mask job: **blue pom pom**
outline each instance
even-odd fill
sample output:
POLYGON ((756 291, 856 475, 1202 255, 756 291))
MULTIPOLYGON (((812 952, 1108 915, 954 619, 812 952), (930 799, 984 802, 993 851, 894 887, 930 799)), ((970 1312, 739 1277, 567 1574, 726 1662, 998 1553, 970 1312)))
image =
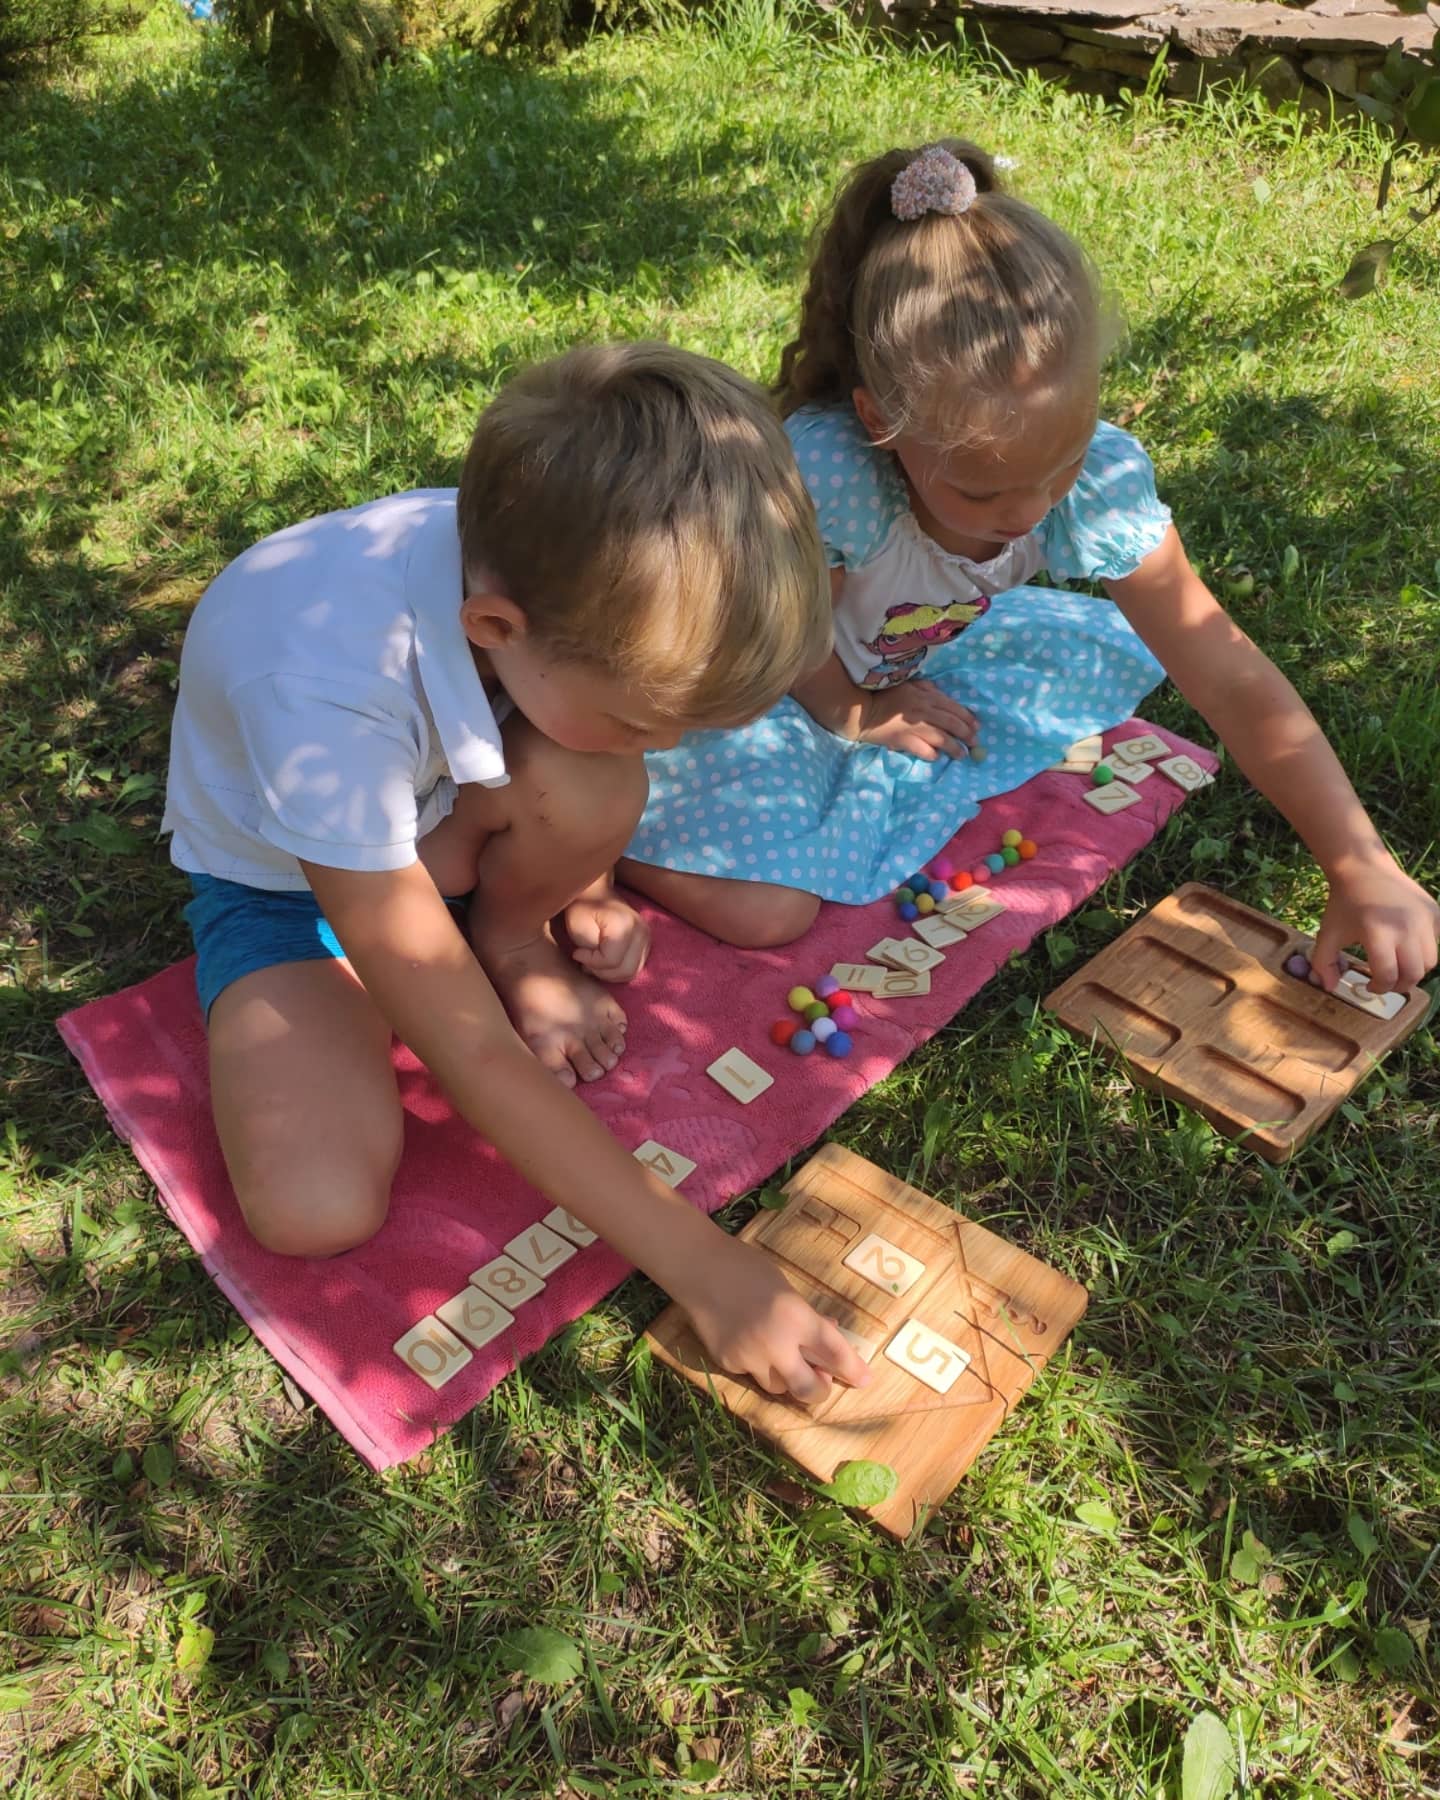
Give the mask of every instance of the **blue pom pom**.
MULTIPOLYGON (((853 1048, 853 1040, 848 1034, 842 1031, 837 1031, 826 1040, 825 1048, 832 1057, 843 1058, 849 1055, 853 1048)), ((792 1049, 794 1044, 792 1039, 792 1049)))
POLYGON ((984 858, 988 869, 991 873, 998 874, 1003 872, 1006 866, 1004 858, 998 853, 994 853, 984 858))
POLYGON ((795 1032, 789 1041, 789 1048, 794 1054, 802 1056, 808 1055, 815 1049, 817 1041, 813 1033, 807 1029, 802 1029, 795 1032))
POLYGON ((913 921, 919 917, 919 911, 913 902, 907 902, 897 908, 898 916, 908 922, 913 921))
POLYGON ((940 881, 932 881, 929 885, 929 892, 938 904, 948 899, 950 891, 946 882, 940 881))

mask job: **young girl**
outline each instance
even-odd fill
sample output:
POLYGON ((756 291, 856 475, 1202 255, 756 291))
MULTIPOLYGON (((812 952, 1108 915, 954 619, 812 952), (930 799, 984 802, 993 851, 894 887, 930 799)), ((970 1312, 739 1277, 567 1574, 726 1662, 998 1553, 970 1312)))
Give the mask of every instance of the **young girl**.
POLYGON ((882 895, 938 850, 986 796, 1015 789, 1083 735, 1124 721, 1167 672, 1254 783, 1285 814, 1326 872, 1330 893, 1314 963, 1327 988, 1338 980, 1342 948, 1363 943, 1377 989, 1412 986, 1436 963, 1437 906, 1390 857, 1315 721, 1289 683, 1228 617, 1191 568, 1142 450, 1131 436, 1096 419, 1106 324, 1095 277, 1081 251, 1054 223, 999 188, 991 157, 970 143, 950 139, 918 151, 894 150, 858 168, 842 190, 810 271, 798 336, 783 355, 778 394, 821 523, 835 603, 835 652, 766 716, 740 732, 696 734, 649 760, 652 795, 622 873, 631 883, 727 942, 783 944, 807 929, 822 899, 863 904, 882 895), (1039 572, 1101 582, 1115 604, 1028 583, 1039 572))
POLYGON ((276 1253, 328 1257, 366 1241, 385 1220, 405 1122, 390 1055, 393 1032, 427 1065, 462 1116, 546 1196, 579 1217, 673 1294, 721 1365, 808 1403, 827 1391, 832 1374, 863 1386, 867 1368, 760 1251, 727 1236, 626 1151, 569 1089, 616 1066, 625 1018, 606 985, 628 980, 644 958, 644 926, 609 890, 609 869, 641 816, 644 749, 676 743, 685 727, 747 720, 771 705, 830 645, 820 542, 789 445, 765 397, 721 365, 663 345, 583 348, 519 374, 481 415, 457 490, 416 491, 303 522, 256 544, 219 575, 198 604, 184 644, 165 816, 175 863, 188 874, 215 1123, 240 1208, 255 1238, 276 1253), (443 897, 469 895, 468 941, 443 897))

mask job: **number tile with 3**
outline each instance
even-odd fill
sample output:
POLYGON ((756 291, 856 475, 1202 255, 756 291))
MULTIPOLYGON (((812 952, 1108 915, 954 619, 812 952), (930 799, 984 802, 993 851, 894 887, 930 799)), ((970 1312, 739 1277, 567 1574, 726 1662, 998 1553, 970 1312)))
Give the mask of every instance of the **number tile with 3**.
POLYGON ((511 1308, 544 1290, 545 1282, 508 1255, 501 1255, 471 1273, 469 1283, 511 1308))
POLYGON ((901 1250, 878 1234, 872 1233, 863 1238, 842 1260, 843 1264, 889 1294, 904 1295, 925 1275, 925 1264, 901 1250))
POLYGON ((947 1393, 972 1360, 969 1353, 934 1331, 919 1320, 911 1318, 885 1347, 885 1358, 907 1372, 939 1394, 947 1393))

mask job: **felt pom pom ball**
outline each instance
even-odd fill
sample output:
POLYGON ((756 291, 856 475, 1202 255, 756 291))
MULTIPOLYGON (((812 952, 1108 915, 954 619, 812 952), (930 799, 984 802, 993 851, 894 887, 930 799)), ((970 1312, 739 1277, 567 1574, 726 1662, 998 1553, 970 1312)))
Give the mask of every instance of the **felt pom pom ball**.
POLYGON ((926 915, 933 913, 936 908, 936 902, 933 895, 928 892, 919 895, 914 903, 919 914, 926 915))
POLYGON ((895 891, 894 898, 897 904, 903 904, 914 900, 915 896, 913 888, 907 885, 903 885, 895 891))
POLYGON ((810 1054, 815 1048, 817 1040, 811 1031, 804 1029, 798 1029, 791 1038, 789 1042, 789 1047, 794 1054, 802 1056, 810 1054))
POLYGON ((815 995, 808 987, 797 985, 790 990, 787 996, 787 1005, 795 1011, 801 1012, 815 1000, 815 995))
POLYGON ((840 1008, 849 1007, 853 1004, 851 995, 846 991, 837 987, 827 998, 832 1017, 837 1016, 840 1008))
POLYGON ((771 1041, 777 1045, 783 1047, 789 1043, 795 1034, 800 1028, 798 1021, 791 1019, 782 1019, 777 1021, 771 1026, 769 1034, 771 1041))
POLYGON ((1022 835, 1018 830, 1010 829, 1003 834, 1001 840, 1002 848, 1013 848, 1018 849, 1022 839, 1022 835))
POLYGON ((983 885, 990 874, 994 872, 991 868, 988 861, 975 865, 972 874, 972 884, 983 885))
POLYGON ((949 886, 953 892, 961 892, 974 885, 974 878, 969 871, 962 870, 952 875, 949 879, 949 886))
POLYGON ((859 1023, 859 1014, 853 1005, 848 1003, 835 1008, 832 1017, 838 1029, 843 1032, 849 1033, 859 1023))
POLYGON ((911 922, 920 916, 918 905, 913 902, 907 902, 898 907, 898 917, 907 922, 911 922))
POLYGON ((1114 770, 1108 765, 1102 762, 1096 765, 1092 773, 1092 780, 1095 786, 1104 786, 1113 782, 1115 778, 1114 770))
POLYGON ((847 1057, 853 1049, 853 1041, 844 1031, 836 1031, 827 1041, 825 1047, 828 1053, 837 1059, 847 1057))
POLYGON ((830 1001, 839 990, 839 982, 834 976, 827 974, 815 982, 814 989, 816 997, 823 1000, 830 1001))
POLYGON ((982 763, 986 760, 988 753, 982 744, 973 744, 969 752, 970 758, 973 762, 982 763))
POLYGON ((1018 847, 1020 860, 1031 860, 1038 854, 1038 846, 1033 840, 1023 839, 1018 847))
POLYGON ((824 1043, 839 1030, 832 1016, 828 1016, 814 1020, 811 1030, 817 1042, 824 1043))
POLYGON ((1007 846, 1001 853, 1002 859, 1005 866, 1010 867, 1015 866, 1020 860, 1020 854, 1017 848, 1007 846))
POLYGON ((955 869, 953 863, 948 857, 943 856, 933 860, 930 869, 930 873, 936 880, 947 881, 955 869))
POLYGON ((806 1022, 812 1024, 815 1020, 830 1016, 830 1007, 823 1001, 815 1000, 803 1009, 806 1022))
POLYGON ((986 858, 986 863, 989 873, 1000 874, 1006 866, 1004 856, 997 851, 986 858))

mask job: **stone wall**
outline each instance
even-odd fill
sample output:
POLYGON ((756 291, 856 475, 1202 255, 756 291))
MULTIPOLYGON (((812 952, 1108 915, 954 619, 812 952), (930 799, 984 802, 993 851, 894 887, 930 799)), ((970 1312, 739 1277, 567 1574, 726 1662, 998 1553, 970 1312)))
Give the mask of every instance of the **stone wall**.
POLYGON ((1225 83, 1256 87, 1276 101, 1292 100, 1327 114, 1352 115, 1390 47, 1398 42, 1408 58, 1425 58, 1440 27, 1440 4, 1430 4, 1425 13, 1403 13, 1385 0, 1315 0, 1305 7, 1273 4, 1266 0, 1184 0, 1146 5, 1142 0, 870 0, 871 10, 883 14, 891 28, 930 34, 959 27, 969 40, 988 45, 1018 69, 1033 69, 1076 90, 1110 96, 1146 85, 1158 54, 1164 49, 1163 92, 1192 99, 1205 86, 1225 83))

